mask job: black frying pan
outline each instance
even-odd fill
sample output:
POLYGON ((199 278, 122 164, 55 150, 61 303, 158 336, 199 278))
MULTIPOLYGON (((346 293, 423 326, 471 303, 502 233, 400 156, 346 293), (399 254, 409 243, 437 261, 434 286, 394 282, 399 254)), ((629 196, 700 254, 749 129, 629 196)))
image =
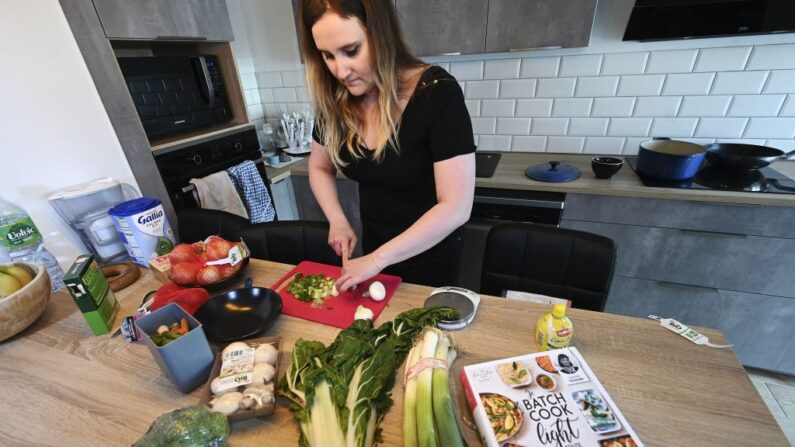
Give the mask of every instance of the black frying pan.
POLYGON ((201 306, 196 312, 194 317, 201 322, 207 337, 211 342, 224 343, 254 337, 270 328, 282 311, 282 301, 280 295, 268 288, 252 287, 252 281, 250 277, 246 279, 244 288, 233 290, 213 297, 201 306))
POLYGON ((760 169, 780 159, 786 159, 795 154, 795 150, 787 153, 781 150, 770 147, 746 144, 722 143, 718 143, 705 146, 707 150, 706 158, 710 163, 724 168, 737 170, 760 169))

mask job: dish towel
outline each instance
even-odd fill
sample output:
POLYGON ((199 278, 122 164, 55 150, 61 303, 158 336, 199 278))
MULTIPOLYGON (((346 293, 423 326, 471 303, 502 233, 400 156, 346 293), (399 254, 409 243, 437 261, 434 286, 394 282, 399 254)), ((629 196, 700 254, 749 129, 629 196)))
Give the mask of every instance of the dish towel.
POLYGON ((194 178, 189 181, 194 185, 200 204, 201 208, 220 210, 235 214, 243 217, 248 218, 248 213, 236 189, 235 185, 229 175, 226 171, 220 171, 203 178, 194 178))
POLYGON ((269 222, 275 220, 275 210, 270 195, 254 162, 248 160, 233 167, 227 169, 227 171, 237 187, 248 210, 250 222, 254 223, 269 222))

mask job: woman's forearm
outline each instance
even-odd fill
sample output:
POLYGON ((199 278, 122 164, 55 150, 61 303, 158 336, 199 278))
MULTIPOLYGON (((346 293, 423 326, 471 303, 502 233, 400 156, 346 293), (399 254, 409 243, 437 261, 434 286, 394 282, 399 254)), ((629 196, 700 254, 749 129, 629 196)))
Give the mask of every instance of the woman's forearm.
POLYGON ((308 164, 309 178, 310 187, 314 196, 321 208, 328 221, 332 224, 339 223, 348 223, 347 219, 341 206, 337 191, 336 178, 336 170, 323 153, 324 149, 318 145, 318 148, 313 147, 313 152, 310 156, 308 164))

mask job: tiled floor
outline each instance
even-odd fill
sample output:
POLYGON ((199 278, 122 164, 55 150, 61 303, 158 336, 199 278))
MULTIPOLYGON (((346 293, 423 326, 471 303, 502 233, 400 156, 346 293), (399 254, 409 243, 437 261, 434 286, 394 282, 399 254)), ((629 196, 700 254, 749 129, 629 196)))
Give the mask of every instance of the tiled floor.
POLYGON ((776 374, 750 368, 746 368, 749 376, 766 404, 777 421, 784 431, 789 440, 791 445, 795 446, 795 377, 786 375, 776 374))

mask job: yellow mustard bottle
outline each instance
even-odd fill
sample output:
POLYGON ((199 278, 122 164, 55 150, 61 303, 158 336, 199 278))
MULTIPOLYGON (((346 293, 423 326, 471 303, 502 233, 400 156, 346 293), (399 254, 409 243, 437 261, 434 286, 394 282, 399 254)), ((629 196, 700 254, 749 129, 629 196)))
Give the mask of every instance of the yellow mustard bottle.
POLYGON ((555 304, 552 311, 544 314, 538 321, 535 333, 535 337, 537 348, 542 351, 563 348, 569 346, 573 332, 573 325, 570 319, 565 315, 566 311, 566 304, 555 304))

